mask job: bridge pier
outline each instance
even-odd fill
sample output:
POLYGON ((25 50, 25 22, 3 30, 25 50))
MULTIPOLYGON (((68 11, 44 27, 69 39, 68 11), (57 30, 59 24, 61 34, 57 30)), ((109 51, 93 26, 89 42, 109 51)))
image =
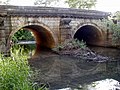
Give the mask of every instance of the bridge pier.
POLYGON ((10 49, 11 45, 10 47, 11 44, 10 43, 9 34, 11 30, 11 23, 10 25, 11 22, 10 17, 2 16, 0 16, 0 52, 4 54, 6 56, 10 56, 10 49))
POLYGON ((69 18, 64 18, 60 20, 60 40, 61 38, 60 43, 61 44, 71 39, 72 39, 71 31, 72 27, 69 25, 71 21, 71 19, 69 18))

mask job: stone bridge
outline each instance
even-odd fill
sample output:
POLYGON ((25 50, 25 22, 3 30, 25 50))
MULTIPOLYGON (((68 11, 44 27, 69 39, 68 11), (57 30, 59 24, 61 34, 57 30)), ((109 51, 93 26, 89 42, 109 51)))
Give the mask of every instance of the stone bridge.
POLYGON ((11 46, 10 45, 11 38, 15 33, 16 32, 21 29, 24 28, 33 32, 36 42, 36 53, 40 53, 39 52, 40 47, 43 47, 52 48, 63 43, 68 40, 74 38, 76 38, 80 40, 84 40, 87 44, 102 46, 107 46, 107 42, 109 38, 109 33, 106 25, 105 24, 103 19, 107 19, 109 15, 109 13, 104 12, 100 11, 90 10, 72 9, 68 8, 59 8, 49 7, 21 6, 7 6, 1 5, 0 8, 0 51, 4 53, 8 54, 11 46))

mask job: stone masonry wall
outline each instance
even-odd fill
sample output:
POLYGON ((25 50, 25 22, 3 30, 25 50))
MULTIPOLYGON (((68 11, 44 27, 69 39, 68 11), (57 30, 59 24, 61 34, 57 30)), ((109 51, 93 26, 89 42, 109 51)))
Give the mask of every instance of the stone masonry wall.
POLYGON ((85 25, 91 25, 99 29, 100 31, 103 35, 103 42, 102 43, 101 45, 104 46, 102 45, 103 43, 104 45, 107 37, 106 35, 108 34, 106 34, 107 30, 106 26, 102 24, 104 23, 100 20, 96 19, 85 19, 71 18, 64 18, 66 19, 61 19, 60 29, 61 35, 61 43, 66 41, 74 37, 75 34, 77 30, 81 27, 85 25), (63 23, 64 20, 64 22, 67 21, 69 22, 63 23))
POLYGON ((86 19, 78 18, 80 19, 76 18, 68 18, 52 17, 28 17, 8 16, 6 17, 0 17, 0 42, 3 43, 4 41, 4 44, 0 45, 0 50, 3 52, 9 53, 10 45, 10 40, 13 34, 19 30, 20 29, 26 26, 33 25, 37 25, 42 27, 45 28, 51 32, 55 41, 56 46, 72 38, 73 38, 74 35, 77 30, 84 25, 91 25, 97 27, 102 33, 104 37, 104 41, 103 42, 107 41, 106 40, 107 35, 106 32, 107 28, 106 27, 101 20, 95 19, 86 19))
POLYGON ((52 33, 56 43, 57 45, 59 41, 59 18, 45 17, 12 17, 11 19, 12 29, 11 36, 17 31, 22 28, 26 26, 33 25, 37 25, 47 29, 52 33))

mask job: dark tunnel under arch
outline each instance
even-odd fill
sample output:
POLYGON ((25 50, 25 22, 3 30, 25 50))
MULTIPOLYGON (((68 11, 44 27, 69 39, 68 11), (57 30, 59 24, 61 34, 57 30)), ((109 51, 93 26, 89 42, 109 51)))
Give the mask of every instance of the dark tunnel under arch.
POLYGON ((20 29, 23 29, 28 30, 32 32, 34 36, 36 43, 35 53, 34 53, 33 57, 36 56, 37 56, 41 53, 41 49, 52 49, 55 45, 55 41, 53 36, 50 30, 49 30, 43 26, 35 25, 27 25, 29 26, 25 26, 20 29))
POLYGON ((103 40, 102 34, 98 28, 94 26, 90 25, 87 25, 80 27, 76 32, 74 35, 74 39, 77 39, 81 41, 82 39, 85 43, 86 42, 87 45, 97 45, 97 46, 101 44, 102 38, 103 40))

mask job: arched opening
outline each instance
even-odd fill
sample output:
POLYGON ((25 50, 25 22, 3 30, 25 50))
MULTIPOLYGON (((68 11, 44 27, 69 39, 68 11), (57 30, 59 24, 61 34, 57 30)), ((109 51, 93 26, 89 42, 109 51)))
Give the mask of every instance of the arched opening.
POLYGON ((35 52, 33 56, 35 56, 35 57, 39 55, 41 53, 42 49, 52 49, 55 45, 54 37, 53 36, 51 32, 49 31, 51 30, 48 30, 42 26, 34 25, 31 25, 23 27, 21 29, 27 30, 33 33, 35 40, 36 43, 34 44, 36 45, 35 52))
POLYGON ((94 26, 90 25, 87 25, 83 26, 77 30, 77 31, 74 36, 74 38, 80 40, 81 41, 82 39, 85 43, 86 42, 87 45, 97 45, 97 46, 101 45, 101 42, 103 38, 100 30, 94 26))

